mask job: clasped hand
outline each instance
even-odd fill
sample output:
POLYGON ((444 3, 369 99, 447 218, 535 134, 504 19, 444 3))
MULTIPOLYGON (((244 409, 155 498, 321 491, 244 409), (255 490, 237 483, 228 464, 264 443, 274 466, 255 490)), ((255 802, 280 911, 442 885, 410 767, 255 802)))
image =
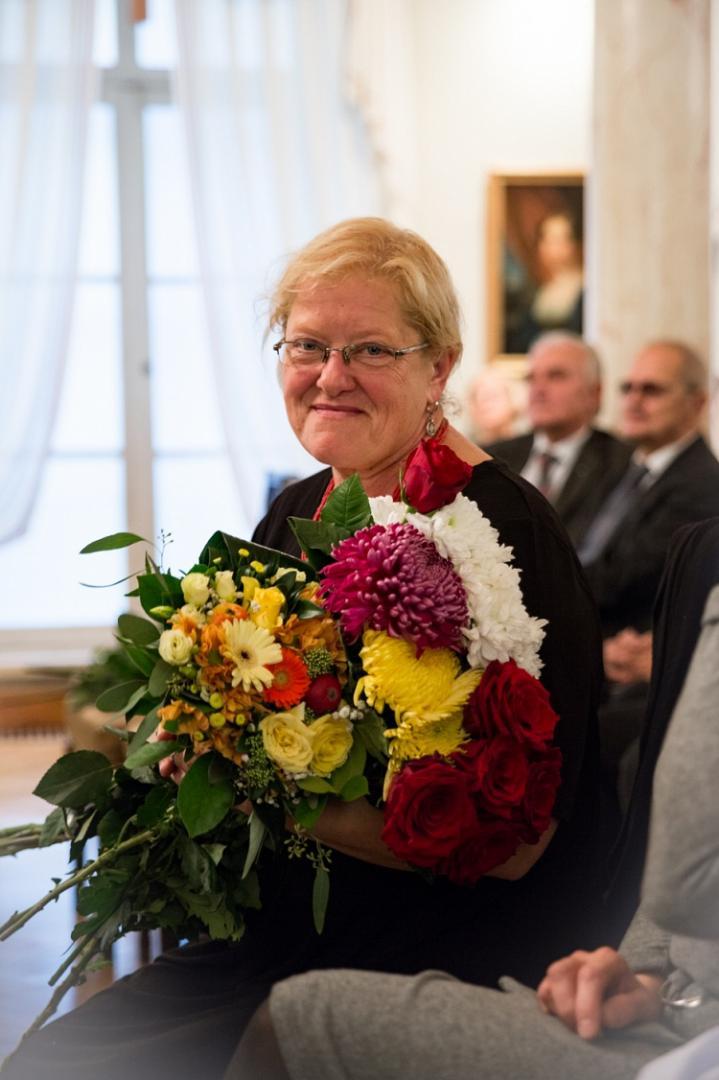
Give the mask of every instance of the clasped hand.
POLYGON ((661 1011, 662 1005, 660 994, 661 978, 651 974, 638 974, 632 971, 622 956, 612 948, 604 947, 592 952, 578 951, 550 965, 537 990, 540 1005, 545 1011, 558 1017, 565 1025, 584 1039, 593 1039, 605 1029, 623 1028, 633 1023, 655 1019, 661 1011))

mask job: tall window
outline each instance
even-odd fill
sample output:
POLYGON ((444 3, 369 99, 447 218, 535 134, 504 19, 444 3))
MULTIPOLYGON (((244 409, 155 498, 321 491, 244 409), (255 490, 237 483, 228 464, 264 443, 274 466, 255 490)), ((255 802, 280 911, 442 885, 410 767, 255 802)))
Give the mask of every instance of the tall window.
MULTIPOLYGON (((111 640, 109 628, 127 604, 123 589, 82 588, 80 581, 98 585, 120 580, 139 567, 141 556, 125 551, 80 557, 80 547, 101 535, 129 528, 152 540, 160 528, 173 536, 165 561, 176 570, 189 567, 212 530, 221 527, 245 536, 255 523, 244 520, 222 433, 205 324, 180 114, 172 99, 170 73, 177 54, 171 0, 151 0, 148 20, 133 28, 124 17, 124 0, 98 0, 94 58, 98 71, 98 96, 90 121, 79 270, 67 370, 50 455, 27 534, 1 548, 3 589, 0 607, 0 654, 7 665, 43 661, 43 649, 56 660, 59 648, 71 664, 86 657, 89 646, 111 640)), ((255 297, 241 297, 237 303, 253 304, 255 297)))

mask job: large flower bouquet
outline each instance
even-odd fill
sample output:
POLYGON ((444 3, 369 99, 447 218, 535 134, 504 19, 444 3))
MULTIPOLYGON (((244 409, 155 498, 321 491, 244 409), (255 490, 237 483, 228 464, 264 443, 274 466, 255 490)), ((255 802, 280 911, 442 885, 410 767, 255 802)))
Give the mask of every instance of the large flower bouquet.
MULTIPOLYGON (((127 613, 119 618, 117 641, 138 674, 103 691, 96 706, 129 722, 115 731, 128 747, 120 768, 93 750, 69 753, 49 769, 35 791, 56 807, 44 824, 0 832, 0 854, 69 839, 73 870, 32 907, 11 917, 0 929, 2 941, 63 891, 77 886, 78 921, 71 950, 52 980, 59 984, 37 1027, 96 956, 129 931, 162 928, 178 935, 238 940, 245 930, 244 911, 261 906, 262 863, 286 845, 290 856, 308 857, 316 867, 312 903, 316 930, 321 933, 329 892, 330 852, 310 836, 330 796, 348 801, 366 796, 384 809, 383 842, 404 862, 470 885, 547 829, 560 778, 561 754, 551 745, 557 718, 538 678, 544 622, 527 614, 510 551, 474 503, 461 494, 472 471, 441 443, 426 439, 408 460, 398 498, 368 499, 356 476, 331 491, 317 520, 292 519, 304 561, 216 532, 190 571, 178 578, 147 557, 134 591, 147 617, 127 613)), ((87 546, 89 552, 133 544, 141 538, 118 533, 87 546)))

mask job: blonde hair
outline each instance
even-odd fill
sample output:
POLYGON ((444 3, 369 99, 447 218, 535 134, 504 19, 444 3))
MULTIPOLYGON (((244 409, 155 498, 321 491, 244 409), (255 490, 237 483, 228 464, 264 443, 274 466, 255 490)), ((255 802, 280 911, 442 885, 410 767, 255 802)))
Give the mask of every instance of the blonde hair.
POLYGON ((269 328, 284 332, 292 306, 299 292, 309 288, 335 284, 350 277, 372 278, 390 282, 395 286, 405 320, 417 329, 422 338, 435 348, 455 348, 458 360, 462 351, 459 304, 447 267, 431 246, 413 231, 399 228, 383 218, 365 217, 346 220, 322 232, 292 257, 270 297, 269 328))

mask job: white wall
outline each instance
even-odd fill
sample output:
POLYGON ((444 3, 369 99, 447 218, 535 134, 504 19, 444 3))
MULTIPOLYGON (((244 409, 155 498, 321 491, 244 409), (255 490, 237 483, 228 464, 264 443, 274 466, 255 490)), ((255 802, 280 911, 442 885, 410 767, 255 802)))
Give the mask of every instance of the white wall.
POLYGON ((419 121, 416 188, 408 197, 404 222, 423 234, 447 261, 459 292, 465 316, 465 357, 454 387, 457 397, 487 359, 485 341, 485 216, 487 176, 492 172, 551 171, 557 169, 588 169, 590 152, 594 0, 412 0, 414 72, 419 121))

